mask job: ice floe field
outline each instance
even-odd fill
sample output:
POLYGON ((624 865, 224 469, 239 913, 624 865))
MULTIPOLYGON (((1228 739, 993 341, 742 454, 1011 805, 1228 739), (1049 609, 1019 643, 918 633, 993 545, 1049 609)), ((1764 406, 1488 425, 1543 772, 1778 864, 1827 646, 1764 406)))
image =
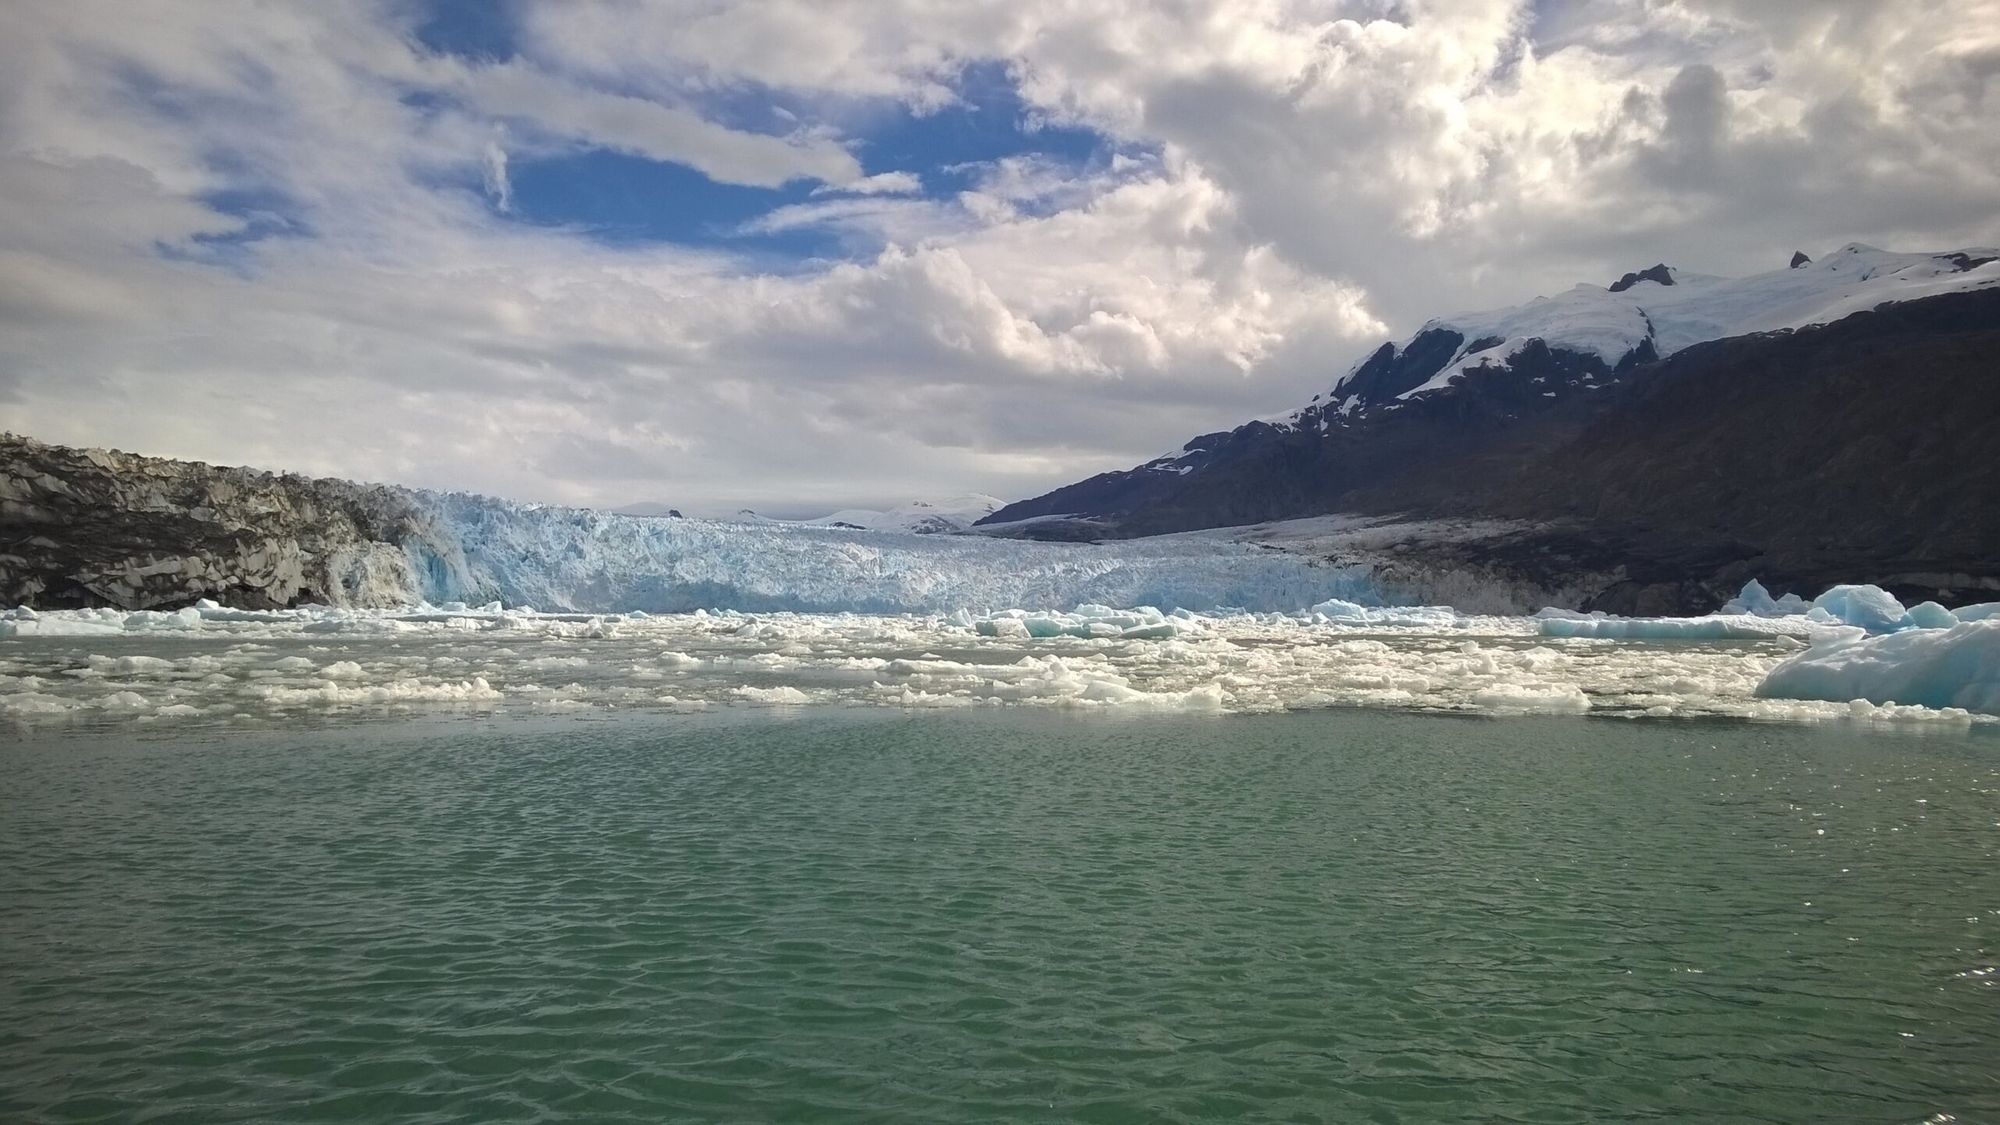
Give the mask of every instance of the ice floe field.
POLYGON ((827 706, 914 708, 1012 706, 1145 709, 1216 713, 1370 706, 1435 712, 1883 723, 1990 729, 2000 722, 2000 616, 1991 607, 1906 609, 1877 589, 1842 586, 1812 603, 1773 600, 1755 585, 1721 614, 1691 619, 1624 619, 1549 610, 1534 616, 1479 616, 1439 607, 1375 607, 1332 598, 1295 612, 1197 611, 1083 605, 1059 612, 584 614, 453 604, 392 610, 312 608, 254 613, 205 604, 172 612, 14 610, 0 616, 0 718, 18 730, 80 724, 245 724, 406 714, 419 710, 531 713, 827 706))

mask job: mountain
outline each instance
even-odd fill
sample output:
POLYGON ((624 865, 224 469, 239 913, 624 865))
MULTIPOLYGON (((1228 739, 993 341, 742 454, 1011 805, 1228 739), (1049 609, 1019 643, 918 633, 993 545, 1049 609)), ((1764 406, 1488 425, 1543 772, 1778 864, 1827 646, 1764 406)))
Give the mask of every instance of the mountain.
POLYGON ((973 493, 932 502, 917 500, 882 511, 867 509, 844 509, 825 516, 800 522, 814 526, 847 527, 868 530, 908 531, 923 534, 961 532, 999 510, 1005 504, 998 497, 973 493))
MULTIPOLYGON (((751 524, 795 524, 806 526, 911 532, 921 534, 961 532, 1001 508, 1005 502, 996 497, 983 494, 967 494, 936 501, 916 500, 884 510, 864 509, 843 509, 821 517, 802 520, 782 520, 762 515, 750 509, 741 509, 728 519, 732 522, 751 524)), ((663 503, 641 502, 610 510, 612 514, 643 517, 682 518, 682 512, 663 503)))
POLYGON ((1871 580, 1932 596, 1989 597, 2000 558, 2000 500, 1993 451, 2000 409, 2000 250, 1899 255, 1856 244, 1785 269, 1739 279, 1695 275, 1661 265, 1513 308, 1433 320, 1400 345, 1385 343, 1300 410, 1195 438, 1168 455, 1003 508, 986 525, 1016 524, 1024 535, 1115 537, 1247 524, 1329 513, 1456 515, 1545 521, 1563 542, 1588 544, 1593 566, 1642 574, 1657 599, 1687 608, 1709 600, 1732 575, 1758 571, 1780 581, 1871 580))
POLYGON ((656 502, 639 502, 610 510, 613 514, 649 518, 684 518, 682 513, 676 508, 664 503, 656 502))

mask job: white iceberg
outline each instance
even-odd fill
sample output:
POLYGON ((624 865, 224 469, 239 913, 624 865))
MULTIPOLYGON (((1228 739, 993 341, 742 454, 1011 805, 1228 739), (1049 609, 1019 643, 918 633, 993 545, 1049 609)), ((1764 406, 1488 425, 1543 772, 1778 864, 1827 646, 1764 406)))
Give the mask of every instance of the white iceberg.
POLYGON ((1751 579, 1737 597, 1724 605, 1719 612, 1726 615, 1732 614, 1736 615, 1747 614, 1759 617, 1781 617, 1806 614, 1810 607, 1798 594, 1790 593, 1775 599, 1759 580, 1751 579))
POLYGON ((1755 692, 1760 697, 1842 702, 1862 699, 1877 705, 1896 704, 2000 714, 2000 619, 1990 618, 1937 629, 1910 629, 1887 635, 1832 641, 1816 646, 1775 666, 1765 677, 1755 692))

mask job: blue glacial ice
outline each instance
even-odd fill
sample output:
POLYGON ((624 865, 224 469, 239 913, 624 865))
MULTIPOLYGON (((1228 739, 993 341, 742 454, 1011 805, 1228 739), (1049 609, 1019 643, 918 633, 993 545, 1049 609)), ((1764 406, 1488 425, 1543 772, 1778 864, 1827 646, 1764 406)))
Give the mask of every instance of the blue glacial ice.
POLYGON ((1792 616, 1806 613, 1811 606, 1795 593, 1789 593, 1779 598, 1774 598, 1760 581, 1752 578, 1738 595, 1718 611, 1725 615, 1740 615, 1745 614, 1766 618, 1792 616))
POLYGON ((1759 697, 1843 702, 1861 699, 1877 705, 1892 703, 2000 714, 2000 618, 1989 617, 1940 628, 1912 628, 1885 635, 1828 640, 1773 667, 1756 690, 1759 697))
POLYGON ((1774 599, 1760 582, 1753 580, 1717 613, 1693 618, 1651 617, 1625 618, 1547 610, 1537 615, 1543 636, 1639 640, 1731 640, 1791 636, 1816 640, 1849 639, 1856 630, 1876 636, 1916 629, 1939 629, 2000 614, 2000 602, 1974 606, 1952 611, 1932 600, 1907 608, 1889 592, 1875 585, 1836 585, 1808 603, 1793 593, 1774 599))
POLYGON ((1760 582, 1753 581, 1718 613, 1696 618, 1620 618, 1549 610, 1537 615, 1538 630, 1544 637, 1703 642, 1788 638, 1788 643, 1810 647, 1770 669, 1756 688, 1758 698, 1854 703, 1862 707, 1913 706, 2000 715, 2000 602, 1950 609, 1931 601, 1908 608, 1887 591, 1873 585, 1838 585, 1808 603, 1793 594, 1774 599, 1760 582))
POLYGON ((1175 538, 1086 545, 779 525, 626 517, 585 510, 513 504, 468 495, 430 495, 436 545, 408 545, 407 588, 374 597, 374 603, 500 602, 549 610, 670 612, 708 610, 887 613, 977 611, 1017 608, 1064 610, 1088 604, 1202 611, 1223 608, 1289 612, 1332 598, 1379 603, 1382 594, 1364 569, 1330 566, 1312 558, 1225 541, 1175 538))
POLYGON ((1720 613, 1703 617, 1687 618, 1646 617, 1642 618, 1563 616, 1549 615, 1539 617, 1539 632, 1545 637, 1664 641, 1756 640, 1782 636, 1808 636, 1815 632, 1816 623, 1805 617, 1765 617, 1749 614, 1720 613))

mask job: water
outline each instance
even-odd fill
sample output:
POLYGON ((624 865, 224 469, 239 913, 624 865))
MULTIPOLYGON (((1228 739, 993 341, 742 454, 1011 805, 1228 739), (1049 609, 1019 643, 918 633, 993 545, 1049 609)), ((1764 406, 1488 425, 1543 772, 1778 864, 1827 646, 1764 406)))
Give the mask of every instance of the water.
POLYGON ((1202 717, 811 709, 598 718, 464 718, 228 733, 68 732, 0 746, 0 1121, 1410 1121, 1975 1121, 2000 1119, 2000 740, 1975 730, 1926 737, 1856 728, 1532 718, 1489 720, 1365 711, 1202 717))

